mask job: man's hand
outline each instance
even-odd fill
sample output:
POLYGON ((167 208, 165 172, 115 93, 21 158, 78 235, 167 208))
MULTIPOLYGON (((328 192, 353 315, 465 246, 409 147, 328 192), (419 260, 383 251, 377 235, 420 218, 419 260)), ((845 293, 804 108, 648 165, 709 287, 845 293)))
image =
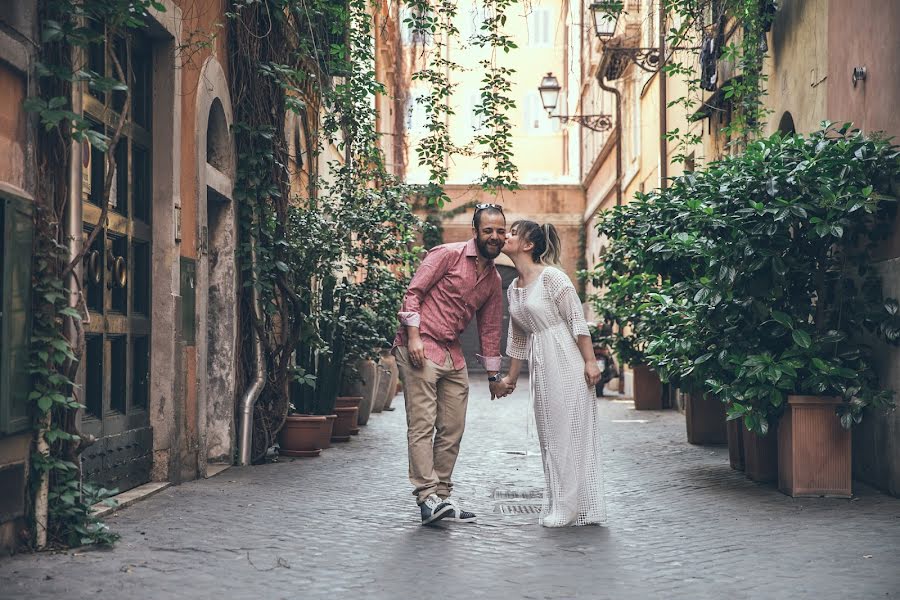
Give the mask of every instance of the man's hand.
POLYGON ((601 373, 596 361, 592 360, 585 362, 584 373, 585 380, 588 386, 595 386, 600 379, 601 373))
POLYGON ((490 382, 489 385, 491 392, 491 399, 501 398, 509 394, 511 390, 509 389, 507 384, 502 380, 494 382, 490 382))
POLYGON ((422 367, 425 363, 425 354, 424 345, 419 335, 410 335, 408 341, 407 350, 408 348, 409 359, 412 366, 417 369, 422 367))

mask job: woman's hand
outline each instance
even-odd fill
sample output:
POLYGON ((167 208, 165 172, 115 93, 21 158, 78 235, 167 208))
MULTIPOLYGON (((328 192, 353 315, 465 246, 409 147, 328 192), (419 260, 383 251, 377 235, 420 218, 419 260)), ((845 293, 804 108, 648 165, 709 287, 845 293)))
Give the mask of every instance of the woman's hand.
POLYGON ((599 381, 601 376, 601 372, 595 360, 590 361, 585 361, 584 374, 585 380, 588 386, 595 386, 599 381))
POLYGON ((500 380, 506 385, 507 389, 507 395, 512 393, 515 389, 516 385, 516 380, 512 379, 507 375, 500 380))

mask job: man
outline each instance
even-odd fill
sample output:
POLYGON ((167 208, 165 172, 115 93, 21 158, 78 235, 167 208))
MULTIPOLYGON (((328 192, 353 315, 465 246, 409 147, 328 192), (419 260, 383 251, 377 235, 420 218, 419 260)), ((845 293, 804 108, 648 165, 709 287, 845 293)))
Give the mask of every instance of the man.
POLYGON ((476 521, 474 513, 462 510, 457 502, 450 498, 452 487, 451 477, 464 429, 469 387, 467 370, 459 337, 476 314, 482 354, 477 356, 488 372, 492 397, 503 397, 509 391, 498 375, 501 366, 500 339, 503 303, 501 279, 493 261, 499 254, 505 242, 505 219, 501 206, 493 204, 477 204, 473 217, 473 239, 466 242, 444 244, 431 249, 410 283, 399 314, 401 325, 394 342, 394 351, 402 375, 408 427, 409 474, 424 525, 446 518, 460 522, 476 521))

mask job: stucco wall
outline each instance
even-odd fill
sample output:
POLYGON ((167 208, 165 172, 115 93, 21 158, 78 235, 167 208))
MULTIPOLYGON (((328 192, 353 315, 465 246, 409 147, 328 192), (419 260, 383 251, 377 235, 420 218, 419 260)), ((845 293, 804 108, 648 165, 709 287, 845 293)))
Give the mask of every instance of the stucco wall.
POLYGON ((828 32, 828 0, 783 0, 776 15, 769 38, 770 49, 766 65, 768 75, 766 105, 772 110, 767 127, 768 132, 775 132, 785 111, 791 113, 797 133, 807 133, 818 129, 821 121, 827 118, 826 102, 829 86, 834 75, 829 69, 828 58, 829 39, 828 32))
MULTIPOLYGON (((829 119, 838 122, 851 121, 865 132, 882 131, 892 136, 900 135, 900 113, 896 108, 900 97, 900 38, 897 34, 897 27, 900 22, 900 4, 894 0, 856 0, 852 3, 839 0, 830 0, 828 20, 828 85, 827 114, 829 119), (866 67, 868 76, 854 87, 851 76, 854 67, 866 67)), ((870 414, 854 432, 854 468, 856 477, 900 496, 900 411, 886 414, 870 414)), ((893 237, 881 250, 879 269, 884 276, 885 294, 895 298, 900 296, 900 216, 895 222, 893 237)), ((882 385, 900 392, 900 351, 896 347, 877 345, 882 385)))

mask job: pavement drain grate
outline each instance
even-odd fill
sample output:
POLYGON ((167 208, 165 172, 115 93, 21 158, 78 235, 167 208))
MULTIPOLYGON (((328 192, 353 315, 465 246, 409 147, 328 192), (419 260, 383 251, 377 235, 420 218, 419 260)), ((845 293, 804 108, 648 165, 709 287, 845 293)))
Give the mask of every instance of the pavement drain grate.
POLYGON ((512 502, 507 503, 499 503, 495 505, 494 512, 496 512, 507 515, 522 514, 540 514, 542 506, 538 504, 512 502))
POLYGON ((517 489, 514 488, 510 489, 495 489, 492 494, 492 499, 497 500, 531 499, 539 498, 543 498, 544 492, 543 488, 523 488, 517 489))

